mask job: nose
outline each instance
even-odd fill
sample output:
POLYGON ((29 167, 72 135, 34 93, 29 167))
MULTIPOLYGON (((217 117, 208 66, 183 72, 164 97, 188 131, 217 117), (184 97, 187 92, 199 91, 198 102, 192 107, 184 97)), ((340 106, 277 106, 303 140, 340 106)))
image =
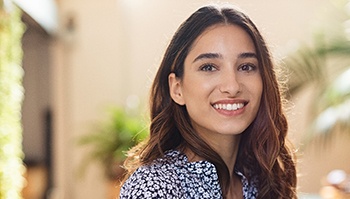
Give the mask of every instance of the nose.
POLYGON ((239 93, 241 92, 241 87, 238 77, 237 79, 237 74, 233 71, 226 71, 221 74, 221 75, 219 87, 220 92, 223 93, 229 94, 229 96, 235 96, 239 93))

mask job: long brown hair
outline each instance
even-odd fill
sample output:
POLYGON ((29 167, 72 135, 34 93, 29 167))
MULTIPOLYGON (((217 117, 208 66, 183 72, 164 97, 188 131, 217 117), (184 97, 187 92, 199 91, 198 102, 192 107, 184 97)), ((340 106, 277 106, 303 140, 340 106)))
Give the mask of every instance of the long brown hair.
POLYGON ((254 24, 244 13, 235 8, 218 8, 214 6, 205 6, 193 13, 179 28, 169 44, 152 85, 150 96, 150 113, 151 119, 149 140, 131 149, 125 165, 130 175, 139 166, 149 164, 156 159, 162 157, 167 150, 188 148, 195 154, 214 164, 217 170, 224 199, 230 184, 229 170, 221 158, 195 131, 192 126, 185 106, 181 106, 172 101, 169 91, 168 77, 171 72, 175 73, 178 78, 182 78, 184 73, 184 61, 193 43, 207 28, 217 24, 230 24, 237 25, 246 31, 254 42, 261 70, 260 71, 263 83, 263 90, 260 107, 255 119, 247 129, 243 132, 238 155, 235 167, 241 171, 249 179, 255 178, 257 180, 258 198, 296 198, 295 188, 296 184, 296 170, 292 155, 285 143, 288 128, 286 118, 283 112, 281 95, 272 60, 269 50, 263 38, 254 24))

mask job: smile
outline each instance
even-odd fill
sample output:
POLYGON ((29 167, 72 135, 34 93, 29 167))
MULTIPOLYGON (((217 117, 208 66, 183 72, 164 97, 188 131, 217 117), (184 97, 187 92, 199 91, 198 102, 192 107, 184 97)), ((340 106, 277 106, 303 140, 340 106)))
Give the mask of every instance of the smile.
POLYGON ((234 103, 232 104, 215 104, 212 106, 216 109, 221 110, 234 111, 240 109, 244 107, 244 103, 234 103))

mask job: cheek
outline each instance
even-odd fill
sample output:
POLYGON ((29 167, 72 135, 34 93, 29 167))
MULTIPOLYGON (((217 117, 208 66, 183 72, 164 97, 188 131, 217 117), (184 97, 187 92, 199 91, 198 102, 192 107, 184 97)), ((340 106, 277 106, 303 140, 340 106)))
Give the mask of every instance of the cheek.
POLYGON ((259 108, 260 108, 261 101, 263 92, 263 86, 261 81, 257 84, 255 92, 255 98, 257 99, 256 104, 256 110, 257 108, 256 113, 257 113, 259 108))
POLYGON ((249 90, 250 94, 254 96, 254 98, 259 99, 260 99, 262 95, 263 89, 262 79, 259 77, 254 77, 256 78, 251 78, 246 80, 245 83, 247 84, 245 84, 249 90))
POLYGON ((263 87, 262 82, 261 80, 257 82, 256 87, 255 94, 256 92, 257 98, 258 96, 260 100, 261 99, 263 91, 263 87))
POLYGON ((194 76, 191 76, 184 80, 182 87, 183 93, 185 98, 190 98, 196 96, 203 98, 203 97, 208 96, 215 87, 215 84, 213 80, 209 80, 207 79, 194 76))
POLYGON ((260 109, 261 100, 263 92, 263 87, 261 78, 255 78, 257 79, 252 79, 249 83, 249 92, 251 97, 251 101, 253 106, 253 109, 255 113, 258 112, 259 107, 260 109))

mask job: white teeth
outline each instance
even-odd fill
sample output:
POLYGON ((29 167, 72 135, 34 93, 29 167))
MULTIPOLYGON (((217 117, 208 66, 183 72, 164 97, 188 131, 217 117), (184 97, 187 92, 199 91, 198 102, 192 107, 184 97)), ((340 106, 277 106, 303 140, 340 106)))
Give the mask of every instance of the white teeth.
POLYGON ((214 104, 213 108, 214 107, 216 109, 228 110, 229 111, 236 110, 241 108, 245 106, 244 105, 243 103, 236 103, 232 104, 214 104))

